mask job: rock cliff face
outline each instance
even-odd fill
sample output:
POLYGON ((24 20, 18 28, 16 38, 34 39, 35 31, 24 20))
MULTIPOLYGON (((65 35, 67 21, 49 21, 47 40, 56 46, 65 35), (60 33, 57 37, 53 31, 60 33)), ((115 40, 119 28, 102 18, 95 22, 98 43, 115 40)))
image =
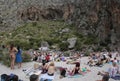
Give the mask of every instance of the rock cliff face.
POLYGON ((82 34, 87 35, 94 35, 98 37, 100 42, 100 45, 104 45, 110 47, 114 47, 116 45, 120 44, 120 26, 119 28, 120 24, 120 0, 80 0, 80 3, 79 0, 76 0, 79 2, 75 3, 78 5, 73 4, 75 5, 75 10, 72 12, 74 12, 72 16, 71 15, 71 20, 77 27, 80 32, 82 32, 82 34))
POLYGON ((40 21, 41 19, 56 20, 63 20, 69 24, 71 24, 75 25, 78 31, 79 32, 85 36, 94 36, 99 38, 99 45, 111 47, 119 47, 120 45, 120 4, 120 0, 0 0, 0 30, 6 30, 17 27, 18 26, 25 23, 32 21, 40 21))

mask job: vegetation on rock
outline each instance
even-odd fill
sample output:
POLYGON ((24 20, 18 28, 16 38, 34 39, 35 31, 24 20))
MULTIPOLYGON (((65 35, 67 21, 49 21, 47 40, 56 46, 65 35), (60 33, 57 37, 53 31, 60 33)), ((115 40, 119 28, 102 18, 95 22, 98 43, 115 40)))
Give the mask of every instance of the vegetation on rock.
POLYGON ((1 45, 8 45, 12 43, 13 43, 17 46, 18 45, 22 47, 22 49, 27 50, 32 48, 33 49, 38 49, 40 46, 42 41, 47 41, 50 46, 51 49, 52 47, 53 46, 58 46, 56 47, 63 51, 68 50, 68 47, 69 43, 67 41, 68 38, 76 37, 78 38, 77 43, 73 49, 80 50, 81 47, 82 49, 82 46, 87 45, 91 45, 95 43, 97 43, 97 38, 92 36, 84 36, 81 34, 79 34, 75 31, 78 31, 71 25, 69 25, 63 21, 47 20, 43 20, 45 21, 35 22, 31 22, 24 25, 13 30, 8 32, 4 32, 0 33, 0 35, 2 39, 1 41, 0 39, 1 45), (70 31, 65 31, 66 29, 70 31))

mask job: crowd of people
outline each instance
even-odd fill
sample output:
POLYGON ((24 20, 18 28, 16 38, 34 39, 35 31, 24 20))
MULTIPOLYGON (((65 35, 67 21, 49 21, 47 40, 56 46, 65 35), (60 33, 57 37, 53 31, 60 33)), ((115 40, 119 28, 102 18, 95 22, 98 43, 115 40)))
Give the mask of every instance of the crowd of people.
MULTIPOLYGON (((86 67, 81 68, 81 59, 84 55, 82 52, 82 54, 79 52, 71 52, 73 53, 68 55, 70 56, 66 57, 63 52, 55 52, 37 51, 33 51, 32 55, 31 53, 32 61, 39 63, 39 66, 36 68, 35 69, 41 70, 41 73, 37 75, 33 73, 30 77, 29 76, 30 81, 52 81, 54 79, 55 75, 56 72, 59 71, 59 77, 60 79, 68 76, 81 75, 85 76, 84 75, 88 72, 91 72, 91 70, 90 70, 86 67), (62 61, 69 65, 73 64, 75 66, 72 69, 66 68, 62 66, 60 67, 55 66, 55 62, 60 62, 58 61, 62 61)), ((87 66, 94 67, 96 66, 101 67, 108 63, 108 64, 112 64, 112 67, 109 67, 107 71, 99 72, 98 71, 98 75, 102 75, 103 76, 102 80, 97 80, 100 81, 109 81, 109 78, 113 78, 117 76, 115 75, 119 75, 120 77, 120 66, 118 65, 120 62, 120 60, 117 58, 120 56, 118 52, 110 52, 104 51, 106 52, 92 52, 88 57, 88 59, 87 66)), ((15 47, 12 43, 9 48, 9 53, 11 61, 11 69, 14 69, 15 62, 16 63, 18 64, 18 68, 21 68, 22 62, 22 51, 19 46, 15 47)))
POLYGON ((91 66, 98 66, 102 67, 103 65, 103 64, 107 63, 114 62, 118 63, 120 61, 116 58, 119 56, 117 52, 113 53, 109 52, 100 52, 102 53, 98 52, 96 53, 91 53, 89 57, 89 60, 88 65, 91 66))
MULTIPOLYGON (((75 67, 73 69, 69 70, 68 68, 60 67, 55 67, 54 64, 54 62, 52 68, 51 67, 52 75, 50 75, 51 76, 55 75, 54 74, 55 71, 56 73, 56 69, 59 69, 60 73, 60 78, 63 78, 69 75, 69 76, 73 76, 77 74, 83 75, 87 72, 90 72, 90 70, 85 67, 83 68, 80 67, 81 62, 81 58, 82 58, 80 53, 78 52, 74 52, 76 53, 71 56, 67 57, 64 56, 64 54, 55 54, 55 53, 51 55, 50 53, 40 53, 34 52, 34 55, 33 60, 35 61, 42 62, 42 70, 41 74, 45 74, 50 71, 49 70, 51 64, 48 63, 51 62, 52 60, 52 62, 60 60, 61 61, 66 62, 66 64, 75 64, 75 67), (70 60, 72 61, 69 61, 70 60)), ((111 63, 112 65, 112 67, 110 67, 109 66, 108 71, 104 72, 98 72, 98 75, 102 75, 103 76, 102 80, 97 80, 100 81, 109 81, 109 78, 114 78, 118 73, 120 76, 120 66, 117 65, 120 63, 120 62, 118 58, 116 57, 119 57, 119 53, 117 52, 93 52, 93 54, 92 52, 88 58, 89 60, 87 64, 87 65, 92 66, 97 66, 101 67, 108 63, 108 64, 111 63)), ((47 81, 47 79, 45 80, 40 80, 43 81, 47 81)), ((49 73, 48 75, 49 77, 49 73)))
POLYGON ((109 78, 114 78, 118 76, 120 79, 120 68, 117 64, 116 62, 112 62, 112 67, 110 67, 109 66, 108 71, 104 71, 100 72, 99 70, 98 75, 99 75, 103 76, 102 80, 96 80, 99 81, 109 81, 109 78))

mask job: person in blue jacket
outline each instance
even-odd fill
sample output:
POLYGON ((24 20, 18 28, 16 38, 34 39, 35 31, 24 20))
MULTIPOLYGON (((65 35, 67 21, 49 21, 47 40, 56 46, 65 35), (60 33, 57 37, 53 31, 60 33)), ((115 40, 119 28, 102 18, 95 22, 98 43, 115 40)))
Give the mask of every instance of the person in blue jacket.
POLYGON ((18 63, 18 68, 21 68, 22 62, 22 51, 18 45, 17 49, 18 51, 16 55, 16 63, 18 63))

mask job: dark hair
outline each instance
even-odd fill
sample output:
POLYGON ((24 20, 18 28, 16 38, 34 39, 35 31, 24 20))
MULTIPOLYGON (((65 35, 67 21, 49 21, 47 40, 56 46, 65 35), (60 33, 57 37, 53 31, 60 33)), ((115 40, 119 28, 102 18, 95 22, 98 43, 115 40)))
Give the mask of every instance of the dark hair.
POLYGON ((102 81, 109 81, 109 77, 110 78, 108 73, 104 75, 102 79, 102 81))
POLYGON ((14 44, 11 44, 10 46, 10 50, 12 50, 14 46, 14 44))
POLYGON ((38 77, 38 75, 32 74, 30 77, 30 81, 37 81, 38 77))
POLYGON ((66 71, 67 70, 63 69, 62 70, 60 74, 61 76, 65 77, 66 71))
POLYGON ((2 45, 3 50, 5 47, 5 45, 2 45))
POLYGON ((20 50, 20 46, 17 46, 17 50, 20 50))
POLYGON ((42 63, 43 67, 46 63, 42 63))
POLYGON ((80 67, 80 63, 78 61, 76 64, 76 67, 80 67))
POLYGON ((18 77, 19 76, 15 75, 14 74, 13 81, 18 81, 18 77))

